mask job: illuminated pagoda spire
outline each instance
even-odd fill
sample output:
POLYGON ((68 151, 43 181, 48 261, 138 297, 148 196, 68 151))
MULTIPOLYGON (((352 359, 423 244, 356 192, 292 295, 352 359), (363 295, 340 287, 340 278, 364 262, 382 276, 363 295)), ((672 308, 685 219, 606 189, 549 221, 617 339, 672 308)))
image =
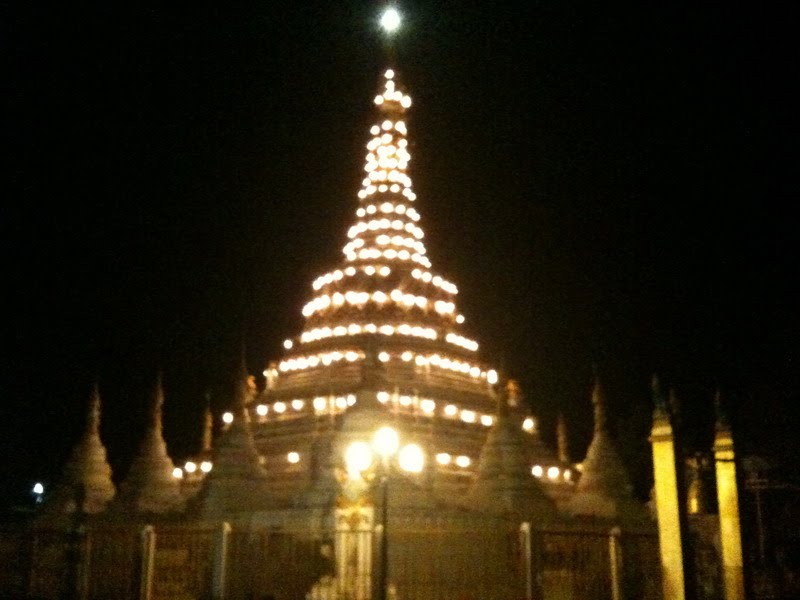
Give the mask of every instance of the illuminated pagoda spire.
POLYGON ((260 457, 254 443, 249 413, 247 407, 253 395, 251 380, 246 371, 244 355, 242 355, 239 375, 235 386, 233 407, 234 419, 217 443, 213 455, 212 469, 205 480, 201 495, 204 515, 211 517, 261 509, 268 506, 270 498, 266 483, 266 474, 260 463, 260 457))
MULTIPOLYGON (((348 230, 341 264, 312 281, 312 297, 301 310, 306 321, 300 334, 284 342, 285 358, 265 371, 267 385, 262 400, 269 415, 256 421, 286 420, 295 415, 309 414, 319 420, 316 437, 325 436, 324 415, 334 419, 357 403, 379 405, 385 414, 435 418, 447 410, 446 418, 474 423, 478 431, 469 453, 463 448, 436 448, 475 460, 497 407, 494 387, 499 374, 477 358, 478 343, 464 333, 464 318, 456 307, 457 286, 435 271, 427 253, 409 169, 410 160, 407 113, 413 101, 398 83, 394 69, 385 70, 379 93, 374 97, 375 117, 367 139, 364 172, 353 222, 348 230)), ((270 442, 263 440, 263 453, 270 454, 270 442)), ((314 447, 327 447, 317 439, 314 447)))
MULTIPOLYGON (((458 288, 435 269, 427 252, 417 198, 409 172, 410 154, 408 115, 412 102, 394 69, 385 70, 373 101, 374 119, 368 130, 362 180, 339 264, 313 279, 311 296, 301 310, 305 321, 299 333, 284 341, 284 356, 264 371, 266 387, 249 409, 258 451, 263 456, 272 494, 281 506, 323 506, 336 488, 334 474, 340 461, 342 436, 369 439, 381 425, 395 428, 404 443, 415 443, 424 450, 427 466, 423 476, 434 501, 457 505, 468 489, 487 436, 498 413, 498 372, 478 356, 479 345, 469 334, 457 302, 458 288)), ((555 456, 543 446, 530 416, 518 425, 524 430, 526 470, 530 478, 532 465, 555 465, 555 456)), ((548 495, 558 486, 571 489, 571 485, 561 476, 543 483, 548 495)))
POLYGON ((569 445, 566 422, 564 418, 563 413, 559 413, 557 423, 557 448, 559 461, 566 464, 570 464, 569 449, 569 445))
POLYGON ((496 383, 497 374, 474 359, 479 345, 460 331, 465 318, 458 313, 455 301, 458 287, 434 272, 423 241, 424 237, 408 167, 410 159, 405 114, 411 103, 410 97, 398 88, 394 70, 385 71, 383 89, 374 99, 379 117, 371 129, 355 222, 347 232, 348 240, 343 248, 344 260, 340 267, 317 278, 313 283, 314 297, 304 306, 305 326, 299 337, 286 343, 291 351, 278 367, 280 373, 289 373, 340 364, 369 362, 367 351, 374 347, 379 362, 401 361, 434 371, 453 371, 490 384, 496 383))
POLYGON ((599 377, 595 377, 592 395, 592 401, 594 408, 594 434, 583 463, 582 474, 576 486, 576 491, 568 506, 569 510, 575 514, 613 519, 636 519, 644 516, 643 506, 639 505, 632 496, 632 488, 627 473, 608 430, 605 399, 599 377))
POLYGON ((142 513, 168 513, 182 510, 184 503, 180 488, 179 480, 173 476, 174 464, 167 452, 167 448, 163 436, 162 412, 164 400, 162 381, 159 374, 155 387, 150 422, 139 450, 132 463, 128 473, 120 488, 116 504, 119 509, 142 513))
POLYGON ((43 507, 44 518, 74 514, 80 502, 81 513, 96 514, 102 512, 115 495, 115 489, 112 479, 112 471, 107 459, 106 449, 100 437, 101 400, 98 388, 95 383, 90 396, 86 429, 81 439, 74 448, 70 458, 64 468, 63 478, 43 507))
POLYGON ((213 441, 213 417, 210 404, 210 399, 207 397, 206 408, 205 406, 204 416, 201 453, 205 456, 211 454, 213 441))

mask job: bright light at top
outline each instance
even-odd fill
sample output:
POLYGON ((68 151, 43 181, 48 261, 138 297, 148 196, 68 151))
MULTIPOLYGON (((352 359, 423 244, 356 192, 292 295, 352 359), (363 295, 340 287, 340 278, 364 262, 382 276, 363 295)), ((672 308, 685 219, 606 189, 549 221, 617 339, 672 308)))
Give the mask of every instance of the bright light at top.
POLYGON ((398 456, 398 461, 401 469, 411 473, 420 473, 424 468, 425 459, 424 452, 421 447, 415 444, 409 444, 401 449, 398 456))
POLYGON ((33 491, 32 489, 33 494, 35 494, 40 495, 44 493, 44 487, 42 483, 38 482, 33 486, 33 491))
POLYGON ((345 454, 345 461, 348 471, 351 475, 355 475, 369 468, 372 462, 372 452, 370 447, 366 442, 358 441, 350 444, 347 448, 345 454))
POLYGON ((380 456, 387 458, 395 454, 399 446, 399 438, 398 434, 392 427, 384 426, 379 429, 375 434, 373 442, 373 445, 380 456))
POLYGON ((381 27, 388 33, 391 33, 395 31, 399 28, 401 21, 400 13, 394 8, 391 7, 386 9, 381 17, 380 22, 381 27))

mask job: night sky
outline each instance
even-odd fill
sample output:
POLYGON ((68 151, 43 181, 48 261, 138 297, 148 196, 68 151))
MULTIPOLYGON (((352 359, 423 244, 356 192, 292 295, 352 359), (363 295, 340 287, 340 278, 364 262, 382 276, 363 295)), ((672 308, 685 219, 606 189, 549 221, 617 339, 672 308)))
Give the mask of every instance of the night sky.
MULTIPOLYGON (((798 14, 794 3, 704 6, 569 7, 556 2, 528 2, 513 10, 488 2, 425 3, 403 2, 406 25, 396 41, 396 69, 415 102, 410 114, 411 172, 433 268, 460 286, 458 301, 483 358, 519 380, 549 442, 557 413, 567 416, 574 459, 582 458, 591 432, 590 386, 594 367, 603 381, 617 438, 641 488, 649 487, 647 431, 652 405, 649 384, 654 372, 680 397, 692 445, 708 442, 713 393, 721 388, 743 450, 797 462, 798 330, 796 203, 798 14)), ((154 378, 161 371, 166 391, 165 434, 172 457, 180 460, 198 448, 206 392, 216 412, 222 412, 243 342, 252 374, 280 355, 282 339, 298 334, 312 279, 336 265, 354 215, 374 97, 387 59, 377 23, 379 2, 252 3, 248 8, 102 5, 94 9, 2 8, 4 175, 0 213, 3 297, 0 469, 4 500, 26 494, 35 480, 53 481, 82 430, 90 385, 98 380, 105 405, 102 432, 117 479, 123 475, 141 436, 154 378)))

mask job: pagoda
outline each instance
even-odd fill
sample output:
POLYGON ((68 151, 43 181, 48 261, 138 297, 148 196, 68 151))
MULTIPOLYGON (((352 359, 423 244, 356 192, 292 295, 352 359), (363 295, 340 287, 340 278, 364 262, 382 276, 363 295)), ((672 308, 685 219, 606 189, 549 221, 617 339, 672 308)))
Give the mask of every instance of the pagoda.
MULTIPOLYGON (((349 439, 389 424, 403 441, 420 445, 425 456, 425 479, 434 496, 446 499, 463 497, 474 481, 487 434, 496 425, 502 396, 524 435, 523 456, 530 477, 559 496, 570 486, 570 469, 540 442, 534 418, 524 412, 519 392, 506 399, 506 384, 492 365, 479 356, 479 343, 470 336, 457 303, 458 286, 437 272, 428 256, 417 201, 409 171, 410 160, 407 115, 412 102, 392 68, 384 71, 379 93, 374 98, 374 121, 368 133, 363 179, 340 263, 316 278, 302 312, 305 319, 302 330, 284 341, 284 357, 266 366, 264 389, 250 399, 246 410, 274 501, 280 506, 329 504, 335 491, 334 469, 342 463, 343 435, 349 439), (354 419, 363 425, 346 424, 354 419)), ((225 426, 230 428, 234 413, 227 413, 225 426)))

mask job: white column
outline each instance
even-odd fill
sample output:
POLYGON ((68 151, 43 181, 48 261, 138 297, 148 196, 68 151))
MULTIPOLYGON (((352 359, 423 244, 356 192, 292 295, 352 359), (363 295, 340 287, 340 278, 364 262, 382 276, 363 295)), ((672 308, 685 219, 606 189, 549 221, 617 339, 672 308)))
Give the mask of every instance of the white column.
POLYGON ((227 522, 222 522, 215 533, 212 579, 212 598, 215 600, 223 600, 225 596, 227 557, 231 525, 227 522))
POLYGON ((520 524, 520 541, 523 555, 525 578, 525 600, 533 600, 533 584, 532 561, 531 534, 531 526, 530 522, 524 522, 520 524))
POLYGON ((610 571, 611 593, 612 600, 622 600, 622 579, 623 573, 622 568, 623 566, 620 540, 621 536, 621 528, 615 527, 609 531, 609 561, 610 571))
POLYGON ((156 537, 156 533, 153 525, 145 525, 141 534, 141 572, 139 600, 151 600, 153 579, 155 563, 156 537))

